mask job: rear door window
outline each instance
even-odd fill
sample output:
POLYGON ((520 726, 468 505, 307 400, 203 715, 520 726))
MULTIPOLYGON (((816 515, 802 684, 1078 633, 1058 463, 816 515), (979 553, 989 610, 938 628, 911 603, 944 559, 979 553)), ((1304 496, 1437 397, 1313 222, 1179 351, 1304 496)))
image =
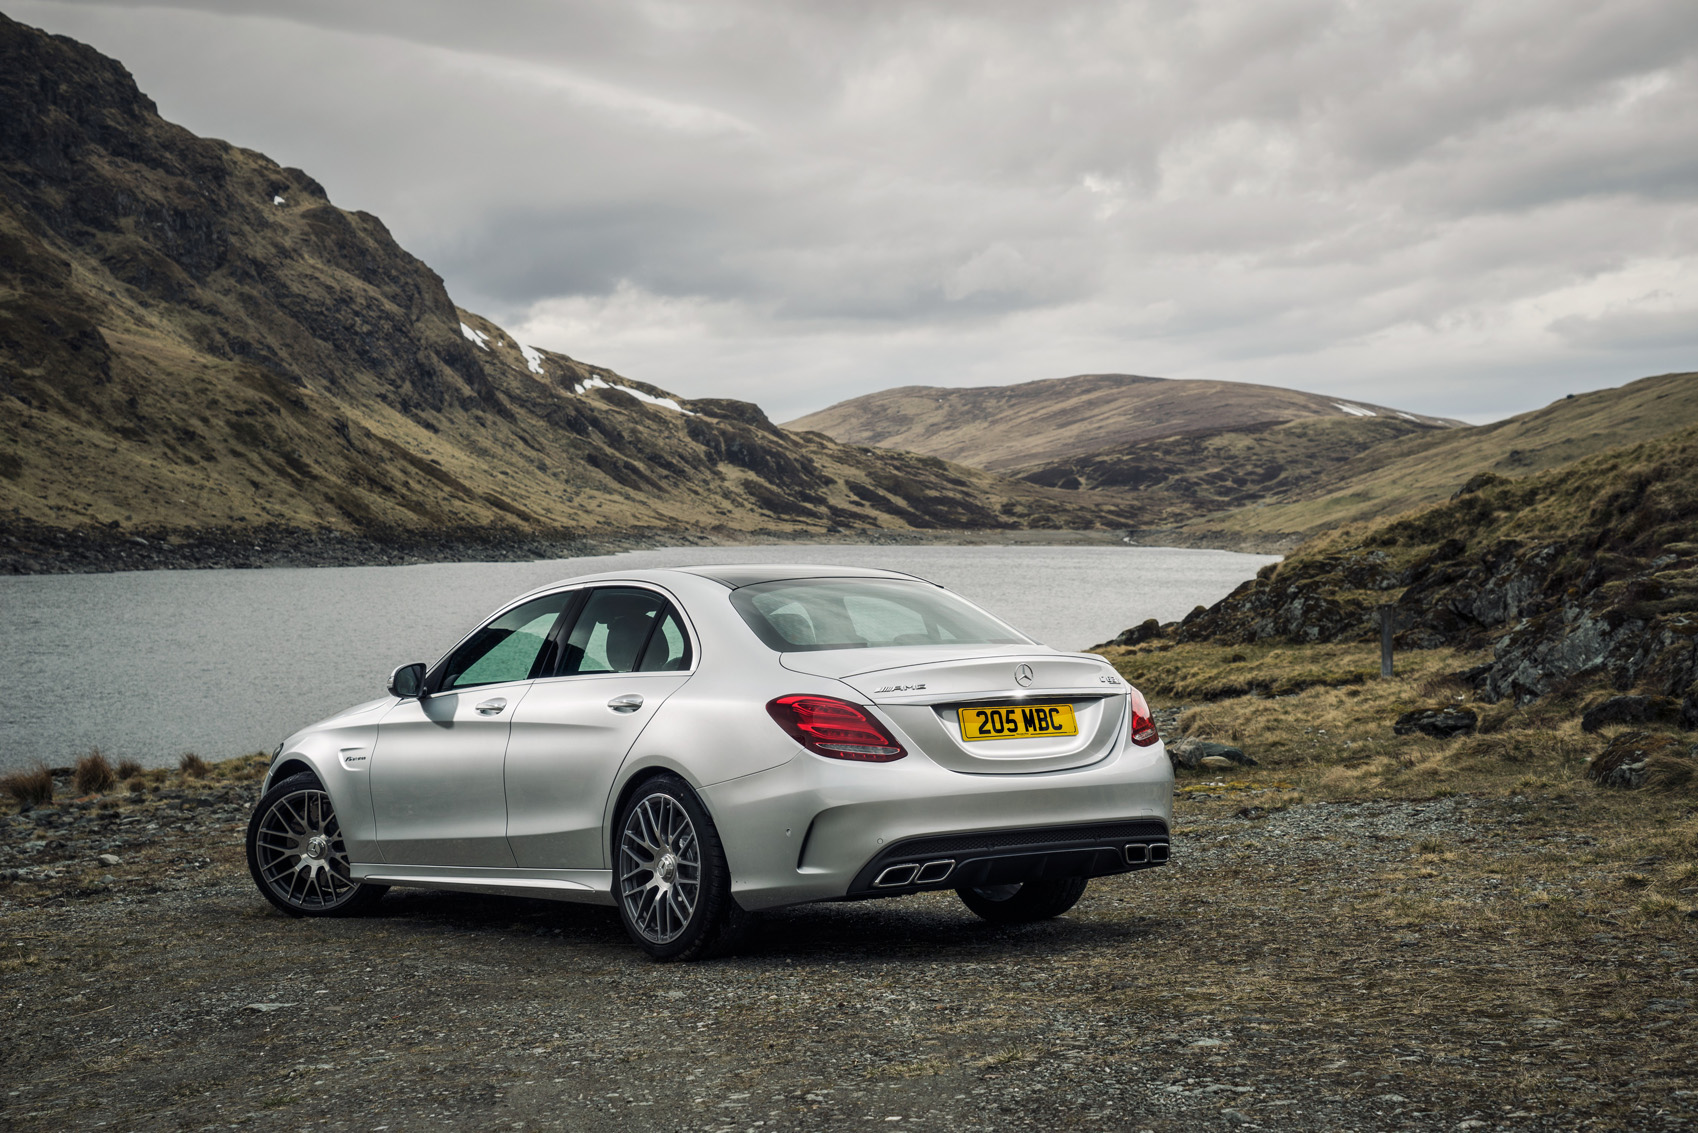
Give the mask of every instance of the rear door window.
POLYGON ((633 588, 603 588, 592 591, 566 637, 557 676, 685 670, 691 663, 690 642, 679 617, 665 598, 655 592, 633 588))

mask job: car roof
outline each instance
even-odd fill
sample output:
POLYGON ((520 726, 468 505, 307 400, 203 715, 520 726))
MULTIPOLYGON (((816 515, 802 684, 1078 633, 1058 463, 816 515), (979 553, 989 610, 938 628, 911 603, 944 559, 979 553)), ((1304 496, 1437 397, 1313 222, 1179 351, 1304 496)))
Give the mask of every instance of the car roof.
POLYGON ((810 579, 839 578, 877 578, 900 579, 924 582, 928 581, 907 573, 871 568, 806 564, 727 564, 672 568, 680 573, 691 574, 717 582, 731 589, 767 582, 810 579))
POLYGON ((733 589, 764 582, 837 578, 879 578, 915 581, 928 585, 938 585, 917 576, 895 571, 856 567, 808 564, 726 564, 688 567, 642 568, 631 570, 602 572, 560 579, 527 592, 522 599, 564 586, 629 582, 665 585, 679 574, 694 576, 733 589))

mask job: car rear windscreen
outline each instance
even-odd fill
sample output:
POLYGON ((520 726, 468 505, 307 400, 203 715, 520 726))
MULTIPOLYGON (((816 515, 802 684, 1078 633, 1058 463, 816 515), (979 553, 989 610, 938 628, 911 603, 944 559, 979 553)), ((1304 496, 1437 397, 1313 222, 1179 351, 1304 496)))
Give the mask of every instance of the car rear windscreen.
POLYGON ((730 593, 732 604, 757 636, 774 651, 785 652, 902 646, 1033 644, 1027 638, 958 597, 929 583, 896 579, 787 579, 745 586, 730 593))

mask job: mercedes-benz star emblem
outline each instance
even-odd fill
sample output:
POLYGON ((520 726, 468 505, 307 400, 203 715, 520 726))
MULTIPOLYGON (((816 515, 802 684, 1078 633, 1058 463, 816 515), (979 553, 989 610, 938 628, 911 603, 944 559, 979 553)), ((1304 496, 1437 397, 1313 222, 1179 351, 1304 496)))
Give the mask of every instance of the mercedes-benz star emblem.
POLYGON ((1016 681, 1022 686, 1029 686, 1033 683, 1034 675, 1032 668, 1026 664, 1021 664, 1016 667, 1015 674, 1016 681))

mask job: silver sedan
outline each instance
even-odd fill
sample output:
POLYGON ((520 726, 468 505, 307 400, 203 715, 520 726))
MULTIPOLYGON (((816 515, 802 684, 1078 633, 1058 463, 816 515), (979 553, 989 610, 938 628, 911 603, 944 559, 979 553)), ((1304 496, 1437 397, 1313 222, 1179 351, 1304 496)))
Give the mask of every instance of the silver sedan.
POLYGON ((296 733, 278 747, 246 835, 250 870, 264 897, 291 915, 346 915, 369 907, 390 885, 487 892, 616 906, 633 941, 656 959, 695 959, 727 946, 756 911, 813 901, 873 898, 952 888, 975 914, 999 922, 1059 916, 1080 898, 1088 880, 1167 862, 1173 774, 1144 699, 1101 657, 1044 648, 948 590, 906 574, 839 567, 717 566, 593 575, 551 585, 511 601, 433 665, 409 664, 392 673, 387 694, 296 733))

